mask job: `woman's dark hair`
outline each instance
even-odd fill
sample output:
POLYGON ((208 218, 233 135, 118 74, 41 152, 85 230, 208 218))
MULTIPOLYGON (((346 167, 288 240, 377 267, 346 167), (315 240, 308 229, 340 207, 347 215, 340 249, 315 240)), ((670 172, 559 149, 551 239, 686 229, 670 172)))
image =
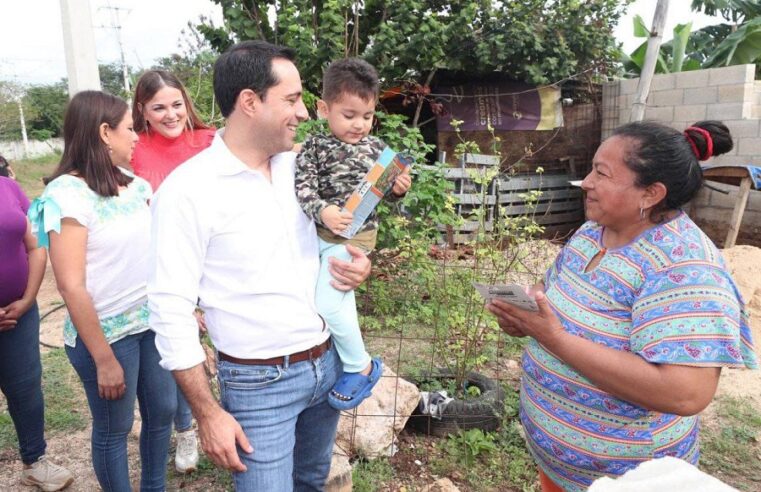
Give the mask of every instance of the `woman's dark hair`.
POLYGON ((83 178, 89 188, 99 195, 105 197, 118 196, 120 186, 127 186, 133 179, 120 171, 112 162, 108 147, 100 135, 100 126, 104 123, 114 130, 124 118, 129 108, 125 101, 115 96, 99 91, 83 91, 76 94, 68 104, 65 112, 63 125, 64 151, 58 166, 52 175, 44 179, 45 184, 63 175, 70 174, 83 178))
POLYGON ((322 99, 329 103, 337 101, 345 94, 355 95, 366 101, 374 100, 378 97, 379 87, 378 73, 372 65, 360 58, 345 58, 331 63, 323 74, 322 87, 322 99))
POLYGON ((171 87, 180 91, 187 111, 187 116, 186 127, 188 130, 199 129, 206 129, 211 128, 203 122, 197 114, 184 86, 178 78, 170 72, 162 70, 150 70, 143 73, 137 83, 132 106, 132 114, 135 132, 140 133, 148 131, 149 127, 143 114, 146 105, 156 94, 160 90, 164 87, 171 87))
POLYGON ((4 156, 0 155, 0 176, 7 177, 9 177, 10 173, 9 172, 9 168, 10 164, 9 163, 4 156))
POLYGON ((734 145, 729 129, 722 122, 710 120, 698 122, 692 125, 683 133, 663 124, 652 121, 633 122, 616 128, 611 135, 621 137, 630 140, 625 150, 624 162, 636 175, 636 186, 645 187, 657 182, 664 184, 667 190, 665 199, 652 208, 651 215, 668 210, 674 210, 689 202, 701 188, 703 179, 702 172, 693 144, 699 155, 708 159, 708 134, 712 142, 712 155, 716 156, 730 151, 734 145), (699 129, 705 130, 706 135, 699 129))
POLYGON ((214 65, 213 83, 215 96, 223 117, 227 118, 232 112, 240 92, 246 89, 251 89, 263 100, 266 96, 267 90, 280 82, 272 71, 272 62, 276 57, 291 61, 295 61, 295 51, 289 48, 268 43, 264 41, 255 40, 241 42, 234 45, 220 55, 214 65))

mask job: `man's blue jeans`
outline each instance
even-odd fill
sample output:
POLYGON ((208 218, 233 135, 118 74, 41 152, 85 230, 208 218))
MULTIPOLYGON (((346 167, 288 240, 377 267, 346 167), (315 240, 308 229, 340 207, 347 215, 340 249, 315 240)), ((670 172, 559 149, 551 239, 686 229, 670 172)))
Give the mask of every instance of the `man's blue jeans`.
POLYGON ((279 366, 242 365, 220 360, 218 370, 222 405, 241 425, 254 449, 252 455, 237 450, 248 471, 234 474, 236 490, 240 492, 322 491, 329 472, 339 413, 328 405, 327 395, 342 372, 342 366, 334 347, 317 359, 279 366))
POLYGON ((32 464, 45 454, 46 444, 44 437, 44 405, 41 384, 41 365, 39 347, 39 333, 40 323, 37 303, 18 319, 16 327, 10 330, 0 332, 0 389, 7 399, 8 409, 15 427, 18 438, 21 457, 24 464, 32 464))
POLYGON ((120 400, 107 400, 99 398, 96 365, 81 338, 76 338, 76 348, 66 347, 68 357, 83 383, 93 419, 92 442, 92 454, 93 466, 101 488, 107 492, 131 492, 128 467, 127 438, 133 424, 135 400, 137 398, 142 419, 140 438, 140 455, 142 467, 140 491, 165 491, 166 467, 173 419, 176 408, 176 385, 170 372, 159 366, 160 357, 155 346, 155 333, 150 330, 124 338, 110 345, 124 372, 126 387, 125 395, 120 400))

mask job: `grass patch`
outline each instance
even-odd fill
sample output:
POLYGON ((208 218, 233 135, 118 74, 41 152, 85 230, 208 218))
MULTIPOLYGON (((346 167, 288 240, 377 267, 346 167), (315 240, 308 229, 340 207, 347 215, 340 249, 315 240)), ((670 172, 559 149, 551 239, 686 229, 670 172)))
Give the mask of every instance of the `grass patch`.
POLYGON ((30 199, 34 199, 40 195, 44 189, 42 178, 51 174, 60 160, 61 155, 57 153, 52 153, 48 155, 31 159, 13 161, 12 165, 17 181, 30 199))
POLYGON ((375 492, 382 489, 383 484, 389 483, 392 479, 395 471, 387 459, 378 459, 370 461, 362 461, 355 465, 352 472, 353 492, 375 492))
POLYGON ((224 469, 219 468, 204 455, 200 454, 197 468, 193 473, 181 474, 175 471, 173 458, 175 450, 170 451, 170 463, 168 469, 167 482, 168 490, 203 491, 211 490, 220 491, 232 491, 234 488, 232 474, 224 469))
POLYGON ((81 383, 67 357, 64 349, 54 349, 42 355, 43 375, 42 383, 45 402, 46 433, 63 433, 71 431, 84 429, 90 421, 89 409, 81 383))
POLYGON ((700 468, 708 473, 741 490, 753 491, 761 489, 761 446, 758 439, 761 434, 761 414, 747 400, 726 397, 718 400, 716 412, 716 425, 703 428, 701 432, 701 451, 700 468))
MULTIPOLYGON (((45 424, 46 436, 80 430, 86 427, 90 418, 85 396, 78 378, 70 364, 63 349, 56 349, 42 355, 43 377, 42 385, 45 404, 45 424)), ((0 450, 17 447, 18 443, 14 426, 6 405, 0 406, 0 450)))

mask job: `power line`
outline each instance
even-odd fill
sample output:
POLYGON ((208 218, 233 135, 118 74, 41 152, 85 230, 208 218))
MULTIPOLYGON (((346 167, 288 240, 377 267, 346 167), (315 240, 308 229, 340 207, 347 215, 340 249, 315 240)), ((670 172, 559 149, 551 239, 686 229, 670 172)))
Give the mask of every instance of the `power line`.
POLYGON ((116 30, 117 36, 117 40, 119 48, 121 65, 123 74, 123 82, 125 93, 127 94, 131 93, 129 77, 129 72, 126 60, 122 38, 122 27, 120 15, 121 12, 126 12, 128 16, 131 10, 126 8, 113 6, 109 3, 107 6, 98 8, 98 10, 104 9, 110 11, 110 16, 111 24, 98 26, 96 27, 116 30))

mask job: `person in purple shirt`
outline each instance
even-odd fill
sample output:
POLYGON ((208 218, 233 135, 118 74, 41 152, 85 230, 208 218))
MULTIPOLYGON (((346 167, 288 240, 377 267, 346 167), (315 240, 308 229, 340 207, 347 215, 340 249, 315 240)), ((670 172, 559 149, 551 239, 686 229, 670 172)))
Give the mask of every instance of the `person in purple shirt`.
POLYGON ((46 444, 44 436, 44 406, 41 382, 42 373, 39 346, 39 333, 40 321, 36 298, 44 274, 47 256, 45 249, 39 247, 26 215, 29 205, 29 201, 17 183, 11 179, 0 175, 0 389, 6 398, 10 415, 16 428, 23 467, 21 482, 26 485, 35 485, 46 491, 62 490, 73 482, 74 477, 70 471, 47 460, 45 456, 46 444))

